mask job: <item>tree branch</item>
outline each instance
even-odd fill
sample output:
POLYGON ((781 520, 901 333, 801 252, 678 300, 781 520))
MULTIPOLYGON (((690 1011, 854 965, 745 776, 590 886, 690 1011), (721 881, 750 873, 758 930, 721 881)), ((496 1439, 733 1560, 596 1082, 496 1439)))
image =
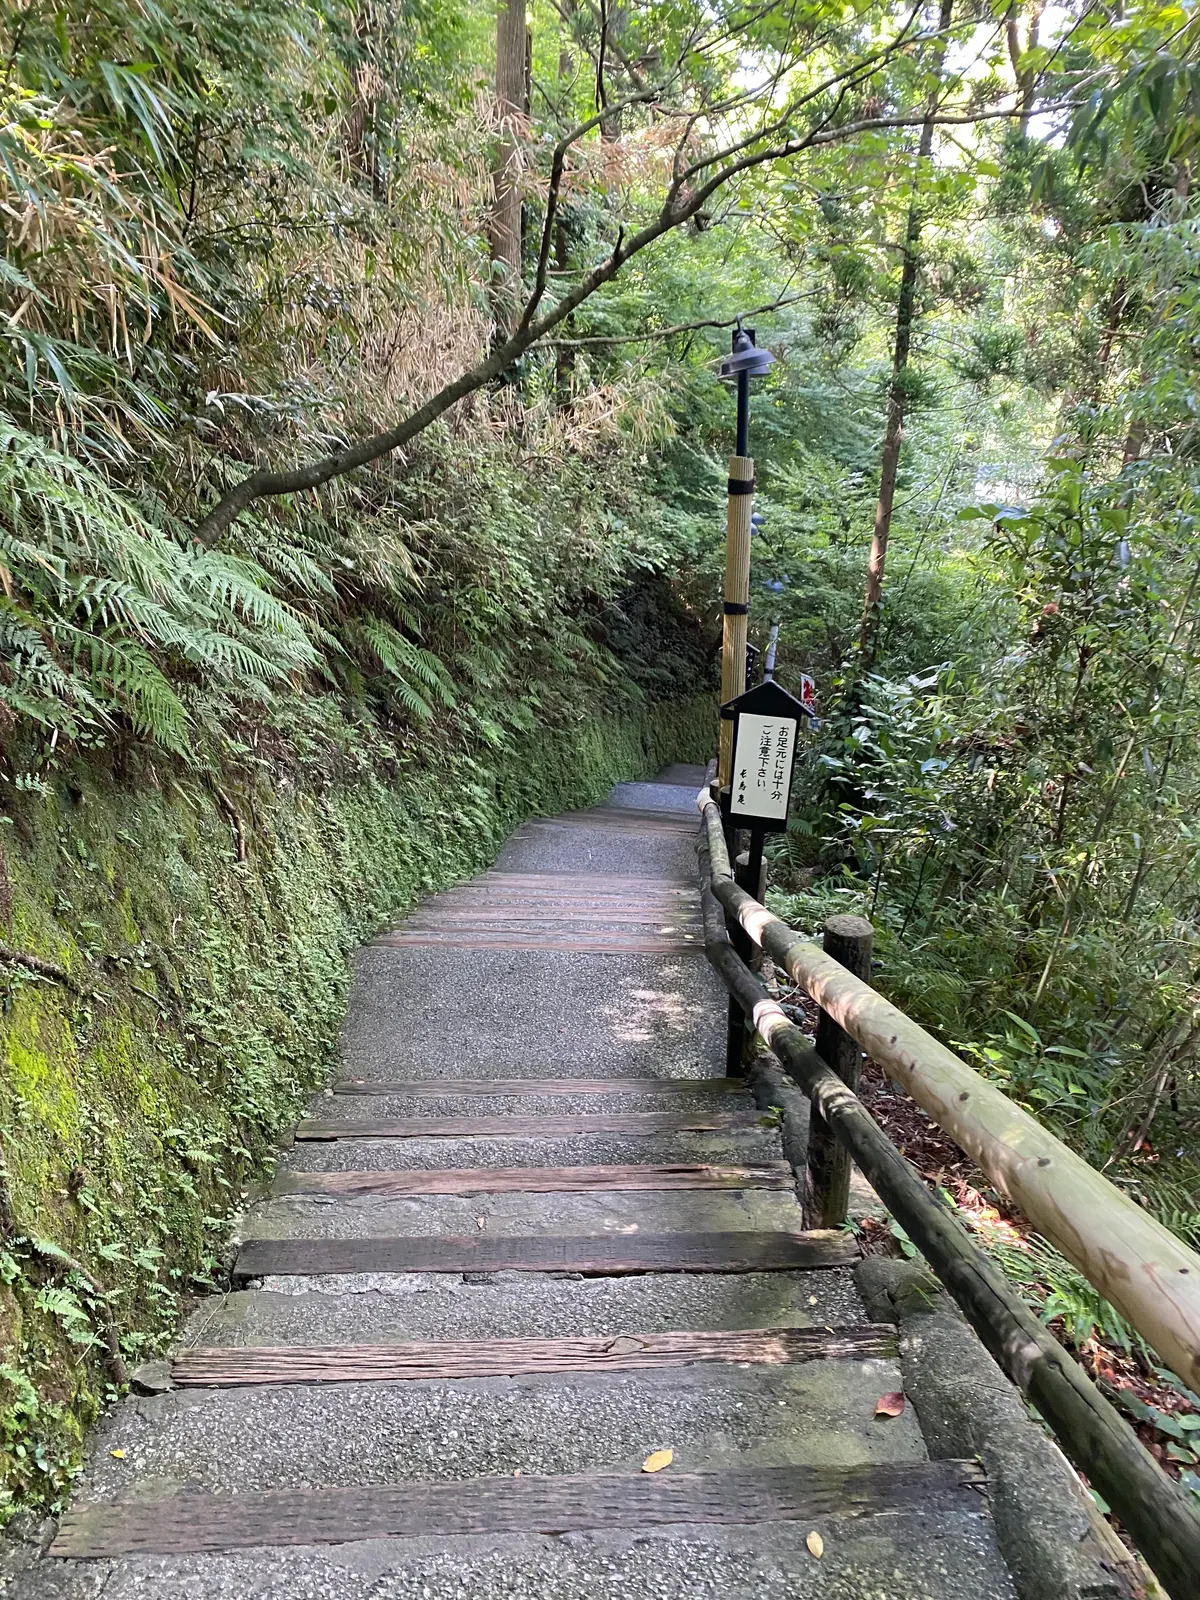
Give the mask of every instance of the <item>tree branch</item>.
MULTIPOLYGON (((589 297, 615 277, 627 261, 699 212, 716 191, 743 173, 802 152, 849 139, 862 132, 922 125, 928 113, 923 109, 910 114, 865 118, 833 128, 819 123, 805 135, 739 155, 730 161, 724 151, 712 159, 726 162, 707 182, 683 198, 673 182, 655 218, 627 236, 622 228, 612 252, 541 316, 526 320, 486 358, 448 384, 394 426, 302 467, 256 470, 227 492, 193 530, 200 545, 210 548, 245 509, 258 500, 313 489, 390 454, 416 437, 458 402, 502 375, 529 349, 573 313, 589 297)), ((936 125, 962 125, 1021 116, 1020 107, 937 115, 936 125)), ((1062 102, 1043 108, 1048 112, 1074 107, 1078 101, 1062 102)))
POLYGON ((659 90, 643 88, 631 96, 580 124, 563 137, 555 147, 548 186, 544 220, 534 287, 526 304, 519 325, 518 332, 526 331, 545 292, 550 253, 566 158, 571 146, 606 119, 635 104, 654 102, 659 96, 659 90))
POLYGON ((784 295, 771 302, 725 318, 709 318, 636 333, 605 336, 585 336, 573 339, 547 339, 544 343, 560 348, 578 348, 608 346, 668 338, 683 333, 706 329, 719 329, 733 326, 746 318, 763 315, 816 297, 815 292, 792 295, 784 295))
POLYGON ((0 963, 22 967, 38 975, 52 980, 74 991, 78 989, 76 981, 68 971, 60 965, 32 954, 15 949, 4 944, 0 944, 0 963))

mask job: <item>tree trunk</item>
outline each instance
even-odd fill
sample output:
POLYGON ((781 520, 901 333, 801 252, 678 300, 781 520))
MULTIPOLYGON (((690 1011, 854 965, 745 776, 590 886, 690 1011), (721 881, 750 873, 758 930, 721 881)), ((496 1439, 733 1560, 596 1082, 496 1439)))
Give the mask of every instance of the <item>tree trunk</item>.
POLYGON ((1015 1, 1010 6, 1005 19, 1007 45, 1020 99, 1020 133, 1026 136, 1036 97, 1037 71, 1028 67, 1021 69, 1020 62, 1025 54, 1036 47, 1039 41, 1040 24, 1046 0, 1034 0, 1030 7, 1025 38, 1021 39, 1018 16, 1018 7, 1015 1))
POLYGON ((522 197, 520 139, 528 109, 527 82, 527 34, 525 0, 500 0, 497 12, 496 47, 496 98, 499 127, 493 176, 494 194, 491 219, 491 254, 494 267, 493 304, 499 339, 508 338, 515 327, 520 306, 522 251, 522 197))
MULTIPOLYGON (((575 0, 562 0, 559 11, 565 29, 559 55, 558 70, 561 116, 565 106, 576 69, 576 61, 571 45, 570 27, 575 14, 575 0)), ((564 408, 570 405, 576 351, 569 345, 559 344, 555 352, 555 391, 557 404, 564 408)), ((561 198, 554 233, 554 264, 557 271, 565 275, 570 265, 570 249, 564 204, 561 198)), ((563 331, 568 339, 573 332, 574 318, 568 318, 563 331)))
MULTIPOLYGON (((870 672, 878 646, 887 553, 906 410, 906 382, 914 314, 919 245, 923 218, 920 198, 915 188, 907 218, 901 279, 898 296, 892 372, 881 461, 879 493, 876 507, 859 644, 858 675, 870 672)), ((921 172, 931 153, 938 94, 935 86, 921 130, 914 186, 919 184, 921 172)), ((941 0, 939 29, 943 34, 950 24, 953 0, 941 0)), ((939 79, 946 47, 944 38, 938 42, 934 77, 939 79)))

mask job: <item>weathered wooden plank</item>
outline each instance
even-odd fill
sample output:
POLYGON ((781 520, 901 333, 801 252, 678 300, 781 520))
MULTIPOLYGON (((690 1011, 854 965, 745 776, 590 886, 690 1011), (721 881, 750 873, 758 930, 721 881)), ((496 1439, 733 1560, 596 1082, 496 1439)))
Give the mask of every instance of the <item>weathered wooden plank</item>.
POLYGON ((826 1359, 865 1359, 896 1354, 897 1332, 891 1323, 843 1328, 793 1328, 626 1334, 614 1337, 505 1338, 476 1341, 443 1341, 375 1346, 190 1348, 177 1355, 172 1366, 173 1381, 180 1386, 218 1387, 477 1378, 574 1371, 600 1372, 712 1363, 779 1366, 826 1359))
POLYGON ((526 872, 522 873, 505 872, 497 869, 488 871, 470 882, 474 884, 490 883, 563 885, 607 887, 613 893, 635 892, 639 889, 658 891, 673 888, 689 894, 696 893, 695 879, 635 875, 621 876, 605 873, 526 872))
POLYGON ((560 1116, 473 1117, 469 1116, 387 1118, 372 1120, 304 1120, 296 1125, 295 1138, 301 1141, 325 1141, 370 1138, 473 1137, 529 1138, 600 1134, 649 1135, 672 1132, 745 1130, 766 1125, 764 1117, 755 1110, 738 1111, 638 1112, 560 1116))
POLYGON ((626 927, 644 926, 664 933, 702 932, 698 912, 690 910, 685 914, 660 908, 592 908, 581 902, 568 907, 552 904, 524 902, 501 908, 487 906, 445 906, 429 902, 406 919, 403 928, 475 926, 525 931, 525 925, 577 928, 594 924, 605 930, 609 924, 626 927))
POLYGON ((439 902, 472 901, 499 903, 532 901, 600 904, 612 908, 627 904, 644 907, 667 905, 691 907, 699 904, 699 896, 694 887, 687 889, 670 884, 658 888, 652 879, 643 887, 612 890, 607 879, 576 880, 565 882, 552 878, 531 881, 496 882, 486 879, 470 880, 439 892, 430 898, 439 902))
POLYGON ((462 1482, 414 1482, 341 1488, 289 1489, 217 1495, 194 1492, 73 1507, 64 1517, 49 1554, 62 1559, 102 1559, 139 1553, 167 1555, 252 1548, 345 1543, 370 1539, 481 1534, 497 1535, 642 1528, 673 1524, 825 1523, 833 1519, 892 1514, 952 1496, 977 1504, 986 1479, 977 1463, 942 1460, 846 1467, 749 1467, 700 1472, 593 1474, 565 1477, 484 1477, 462 1482))
POLYGON ((545 1096, 653 1094, 667 1096, 676 1094, 709 1093, 720 1096, 735 1093, 747 1094, 745 1080, 738 1078, 568 1078, 521 1078, 483 1079, 430 1077, 416 1080, 377 1081, 364 1079, 342 1079, 333 1085, 333 1093, 346 1095, 439 1098, 458 1096, 481 1098, 528 1095, 545 1096))
POLYGON ((278 1172, 271 1191, 275 1195, 472 1195, 496 1193, 573 1193, 639 1191, 767 1189, 784 1191, 794 1189, 794 1174, 786 1161, 727 1167, 698 1165, 594 1166, 547 1168, 471 1168, 404 1171, 278 1172))
POLYGON ((576 880, 565 882, 555 879, 544 879, 531 882, 496 882, 486 879, 470 880, 436 893, 435 900, 474 900, 504 902, 515 900, 559 901, 593 903, 614 906, 629 904, 641 906, 674 905, 690 906, 698 904, 697 890, 674 886, 656 887, 652 879, 645 887, 614 890, 609 887, 609 880, 597 878, 589 882, 576 880))
POLYGON ((698 934, 691 943, 686 936, 676 939, 598 934, 594 936, 531 932, 527 934, 495 935, 483 930, 475 931, 465 930, 458 933, 417 932, 407 933, 400 931, 381 936, 372 942, 375 947, 404 948, 428 947, 470 949, 554 950, 567 953, 688 955, 703 954, 703 944, 698 934))
POLYGON ((450 1273, 510 1271, 573 1273, 588 1276, 618 1276, 648 1273, 739 1273, 766 1271, 794 1271, 849 1265, 858 1258, 857 1248, 851 1236, 838 1232, 744 1232, 577 1236, 429 1236, 332 1239, 249 1239, 242 1244, 231 1274, 238 1284, 264 1276, 381 1273, 450 1273))

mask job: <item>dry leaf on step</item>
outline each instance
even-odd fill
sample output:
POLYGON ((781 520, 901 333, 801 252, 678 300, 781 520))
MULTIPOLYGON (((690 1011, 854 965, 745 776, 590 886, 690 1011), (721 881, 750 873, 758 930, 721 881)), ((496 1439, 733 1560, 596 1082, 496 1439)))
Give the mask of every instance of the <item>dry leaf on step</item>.
POLYGON ((885 1393, 877 1400, 874 1416, 897 1417, 905 1410, 905 1396, 901 1391, 885 1393))
POLYGON ((605 1352, 616 1355, 626 1355, 645 1348, 644 1341, 629 1335, 622 1335, 615 1338, 604 1346, 605 1352))
POLYGON ((673 1460, 673 1450, 668 1448, 655 1451, 646 1457, 642 1465, 642 1471, 648 1473, 655 1473, 669 1466, 673 1460))
POLYGON ((822 1537, 817 1531, 813 1530, 806 1537, 806 1545, 811 1554, 816 1558, 820 1559, 824 1550, 824 1543, 822 1537))
POLYGON ((111 1449, 109 1455, 116 1459, 121 1460, 125 1459, 125 1451, 122 1449, 111 1449))

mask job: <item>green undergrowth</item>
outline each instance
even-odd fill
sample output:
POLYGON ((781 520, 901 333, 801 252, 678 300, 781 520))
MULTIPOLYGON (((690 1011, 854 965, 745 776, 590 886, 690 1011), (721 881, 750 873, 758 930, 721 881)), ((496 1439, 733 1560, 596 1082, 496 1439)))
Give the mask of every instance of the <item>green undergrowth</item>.
POLYGON ((665 760, 703 760, 711 741, 712 697, 653 702, 639 698, 507 737, 472 754, 452 741, 391 744, 375 725, 313 728, 327 713, 314 706, 283 752, 245 751, 242 780, 207 778, 142 752, 105 767, 80 762, 17 794, 0 826, 0 940, 12 951, 39 957, 49 974, 0 961, 0 1026, 4 1049, 0 1120, 6 1170, 0 1200, 0 1375, 4 1404, 0 1450, 0 1517, 22 1503, 54 1507, 72 1482, 86 1425, 117 1394, 121 1369, 160 1348, 178 1320, 183 1297, 218 1277, 231 1211, 308 1093, 324 1081, 345 999, 351 949, 418 897, 485 866, 522 817, 596 802, 614 780, 644 776, 665 760))

